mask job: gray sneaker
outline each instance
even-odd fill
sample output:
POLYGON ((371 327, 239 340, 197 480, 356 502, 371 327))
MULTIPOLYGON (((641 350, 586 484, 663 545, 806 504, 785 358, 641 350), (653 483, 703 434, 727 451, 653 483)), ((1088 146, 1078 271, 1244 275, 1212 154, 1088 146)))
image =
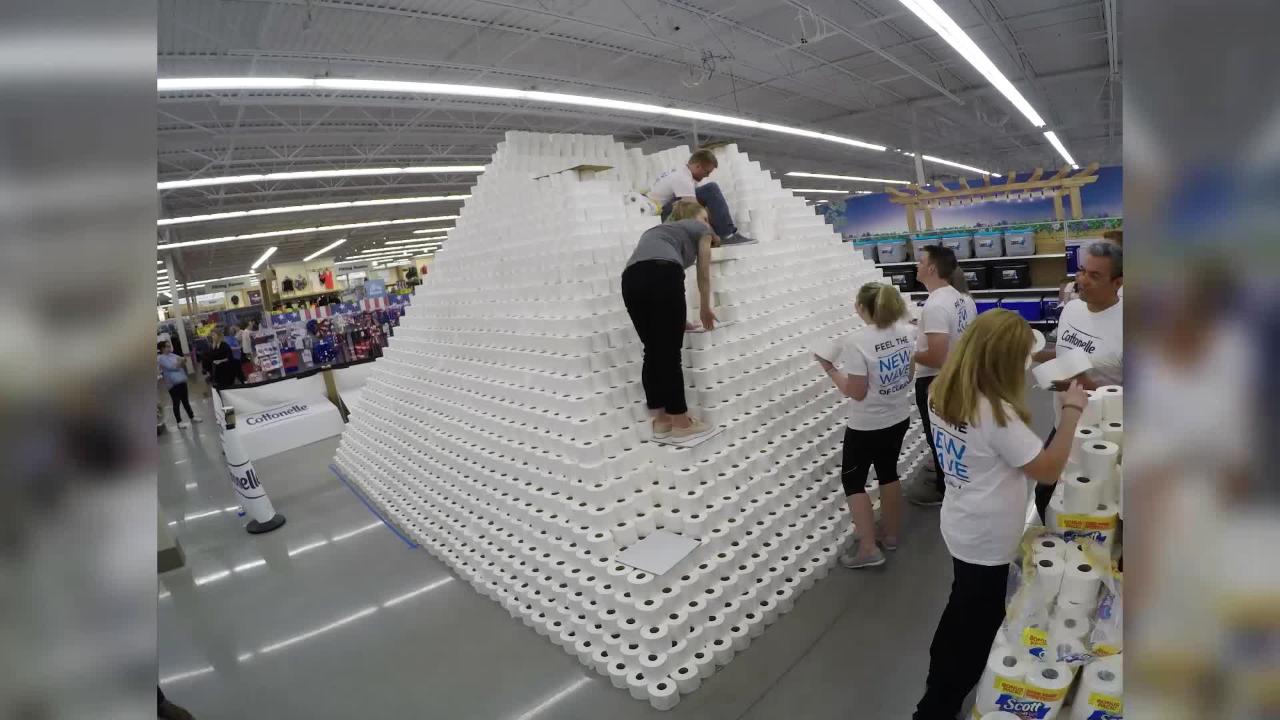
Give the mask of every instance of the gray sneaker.
POLYGON ((746 236, 739 232, 734 232, 734 233, 721 239, 721 246, 757 244, 758 240, 746 236))
POLYGON ((886 559, 882 552, 877 550, 875 554, 868 559, 858 560, 856 557, 855 551, 842 554, 838 559, 839 564, 843 567, 849 569, 857 569, 875 567, 886 564, 886 559))
POLYGON ((907 500, 914 505, 923 506, 940 506, 943 502, 944 496, 931 479, 922 478, 918 481, 908 485, 905 489, 907 500))

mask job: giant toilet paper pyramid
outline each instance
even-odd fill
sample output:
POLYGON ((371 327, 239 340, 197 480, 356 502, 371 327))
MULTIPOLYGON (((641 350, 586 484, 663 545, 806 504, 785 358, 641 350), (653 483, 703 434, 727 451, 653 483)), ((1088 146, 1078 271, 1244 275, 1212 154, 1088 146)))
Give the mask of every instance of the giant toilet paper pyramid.
MULTIPOLYGON (((619 276, 641 233, 659 220, 635 197, 657 174, 687 161, 687 147, 646 156, 607 137, 509 132, 472 192, 450 237, 353 410, 335 459, 345 476, 395 523, 487 597, 631 694, 665 710, 740 652, 831 567, 852 533, 838 475, 845 401, 818 369, 808 348, 836 341, 860 324, 850 304, 857 287, 882 275, 869 260, 850 250, 820 217, 732 145, 719 148, 715 174, 742 231, 759 244, 716 249, 712 274, 716 309, 724 328, 686 336, 685 363, 690 410, 725 429, 697 447, 682 449, 648 442, 649 420, 640 380, 641 347, 622 304, 619 276), (660 528, 700 542, 675 568, 657 577, 618 562, 617 553, 660 528), (606 170, 566 170, 579 165, 608 166, 606 170)), ((909 472, 923 455, 923 440, 914 428, 900 460, 909 472)))

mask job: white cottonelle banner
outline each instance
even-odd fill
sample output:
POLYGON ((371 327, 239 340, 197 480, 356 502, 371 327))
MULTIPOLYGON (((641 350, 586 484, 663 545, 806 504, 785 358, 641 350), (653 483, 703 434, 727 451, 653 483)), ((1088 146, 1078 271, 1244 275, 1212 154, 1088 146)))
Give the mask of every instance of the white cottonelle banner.
POLYGON ((235 408, 238 433, 251 460, 256 460, 340 434, 344 426, 339 411, 327 397, 323 379, 319 373, 303 378, 285 380, 257 387, 221 390, 222 402, 235 408))

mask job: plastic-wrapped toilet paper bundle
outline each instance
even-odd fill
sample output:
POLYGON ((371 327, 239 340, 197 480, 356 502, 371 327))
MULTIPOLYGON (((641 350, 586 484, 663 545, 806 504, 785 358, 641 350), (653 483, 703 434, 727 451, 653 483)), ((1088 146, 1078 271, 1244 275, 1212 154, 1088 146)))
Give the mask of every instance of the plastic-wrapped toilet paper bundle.
POLYGON ((1042 556, 1034 560, 1035 577, 1033 582, 1039 602, 1045 607, 1051 606, 1058 594, 1064 577, 1065 567, 1061 561, 1050 557, 1042 556))
POLYGON ((1000 709, 1014 711, 1026 716, 1051 720, 1057 717, 1065 703, 1065 700, 1074 678, 1074 669, 1065 663, 1055 662, 1047 662, 1032 668, 1026 675, 1024 694, 1017 707, 1001 707, 1000 709))
MULTIPOLYGON (((1064 508, 1067 513, 1077 514, 1093 511, 1101 501, 1106 484, 1105 479, 1097 479, 1087 474, 1077 474, 1067 478, 1064 490, 1064 508)), ((1087 447, 1096 443, 1090 443, 1087 447)))
POLYGON ((1090 720, 1119 717, 1123 716, 1123 663, 1121 655, 1116 655, 1091 662, 1082 668, 1080 682, 1069 715, 1069 720, 1090 720))
POLYGON ((1021 650, 1015 650, 997 642, 990 653, 986 666, 977 686, 977 694, 973 707, 973 717, 980 718, 986 714, 1000 709, 999 701, 1003 697, 1020 694, 1025 676, 1030 668, 1033 659, 1021 650))
POLYGON ((1032 546, 1033 556, 1033 560, 1043 557, 1048 557, 1059 561, 1063 560, 1066 550, 1066 541, 1059 537, 1052 535, 1046 534, 1035 540, 1032 546))
POLYGON ((648 684, 647 693, 651 706, 660 711, 670 710, 678 704, 680 696, 677 684, 668 677, 664 677, 648 684))
POLYGON ((1060 633, 1077 638, 1085 638, 1091 629, 1091 621, 1088 611, 1085 606, 1059 605, 1054 608, 1053 619, 1051 625, 1051 634, 1060 633))
MULTIPOLYGON (((1119 455, 1119 446, 1106 440, 1092 439, 1081 444, 1080 464, 1082 473, 1097 481, 1102 489, 1108 488, 1114 481, 1115 471, 1119 455)), ((1105 490, 1099 497, 1110 497, 1109 492, 1105 490)), ((1069 505, 1067 510, 1072 511, 1069 505)))
POLYGON ((1020 716, 1015 714, 1003 711, 997 711, 983 714, 980 720, 1023 720, 1020 716))
POLYGON ((1098 592, 1101 582, 1101 576, 1097 568, 1089 563, 1080 563, 1066 567, 1059 593, 1059 597, 1065 602, 1077 603, 1086 606, 1096 605, 1098 592))
POLYGON ((1123 421, 1123 387, 1116 385, 1101 386, 1097 389, 1097 393, 1103 397, 1103 421, 1123 421))
POLYGON ((1065 352, 1060 352, 1056 358, 1033 368, 1032 373, 1038 385, 1042 388, 1047 389, 1054 383, 1068 380, 1092 368, 1088 354, 1078 348, 1074 348, 1065 352))

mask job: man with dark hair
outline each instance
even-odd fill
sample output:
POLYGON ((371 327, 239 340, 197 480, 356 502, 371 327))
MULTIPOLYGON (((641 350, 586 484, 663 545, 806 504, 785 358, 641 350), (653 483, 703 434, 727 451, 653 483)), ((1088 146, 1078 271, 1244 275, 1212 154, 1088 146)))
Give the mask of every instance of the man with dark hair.
POLYGON ((937 245, 925 246, 917 262, 917 279, 930 292, 920 314, 917 345, 913 358, 916 368, 915 394, 924 433, 929 446, 932 475, 905 488, 908 501, 918 505, 941 505, 945 491, 944 476, 940 471, 929 417, 928 400, 929 388, 959 337, 976 316, 976 306, 971 296, 960 292, 950 283, 959 265, 952 249, 937 245))
POLYGON ((695 200, 707 209, 712 230, 720 239, 722 245, 747 244, 755 243, 755 240, 739 233, 722 192, 715 182, 702 182, 718 167, 718 161, 710 150, 701 149, 693 152, 685 166, 669 170, 656 179, 647 195, 661 211, 663 221, 667 219, 675 202, 681 199, 695 200))

